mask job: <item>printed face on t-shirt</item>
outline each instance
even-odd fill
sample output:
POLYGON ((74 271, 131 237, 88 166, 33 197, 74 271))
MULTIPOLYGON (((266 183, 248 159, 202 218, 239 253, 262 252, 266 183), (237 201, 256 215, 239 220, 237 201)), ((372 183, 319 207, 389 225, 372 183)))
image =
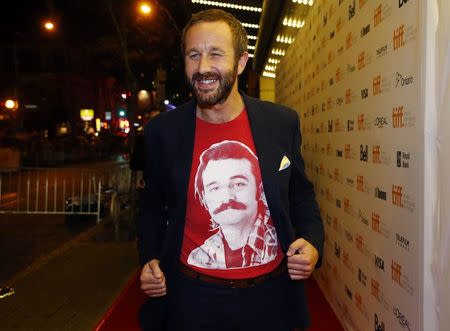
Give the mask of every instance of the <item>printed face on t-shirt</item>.
POLYGON ((253 225, 256 219, 258 205, 257 196, 257 186, 254 174, 252 172, 251 163, 246 159, 230 159, 213 160, 209 161, 204 171, 202 176, 204 188, 204 200, 206 207, 214 221, 222 227, 231 226, 237 226, 242 229, 253 225))

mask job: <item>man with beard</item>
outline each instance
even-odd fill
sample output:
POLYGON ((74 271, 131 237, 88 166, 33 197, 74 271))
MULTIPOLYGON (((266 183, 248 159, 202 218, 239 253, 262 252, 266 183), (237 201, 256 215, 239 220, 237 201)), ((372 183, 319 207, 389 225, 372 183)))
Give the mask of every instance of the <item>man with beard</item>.
POLYGON ((150 297, 141 310, 140 319, 143 330, 157 330, 164 327, 168 330, 207 331, 226 330, 291 331, 295 328, 306 328, 309 324, 303 280, 321 263, 323 248, 323 228, 312 184, 307 179, 300 151, 301 140, 297 113, 285 107, 251 98, 238 89, 237 78, 244 70, 248 59, 246 31, 232 15, 220 10, 208 10, 194 15, 183 30, 182 43, 186 75, 195 98, 177 109, 157 117, 148 124, 145 130, 145 143, 146 155, 144 177, 146 183, 141 216, 138 220, 138 241, 141 264, 141 289, 150 297))

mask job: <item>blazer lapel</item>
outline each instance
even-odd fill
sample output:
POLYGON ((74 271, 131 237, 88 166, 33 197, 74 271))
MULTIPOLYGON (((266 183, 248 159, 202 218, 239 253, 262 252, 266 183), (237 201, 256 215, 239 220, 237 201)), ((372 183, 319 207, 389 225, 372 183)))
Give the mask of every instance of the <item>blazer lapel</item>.
POLYGON ((246 107, 256 150, 259 161, 265 195, 272 215, 277 217, 272 217, 275 223, 279 219, 278 215, 281 209, 279 189, 278 177, 279 156, 273 142, 274 137, 271 137, 270 132, 271 121, 264 119, 264 112, 260 109, 257 108, 262 106, 254 101, 255 100, 242 93, 246 107))

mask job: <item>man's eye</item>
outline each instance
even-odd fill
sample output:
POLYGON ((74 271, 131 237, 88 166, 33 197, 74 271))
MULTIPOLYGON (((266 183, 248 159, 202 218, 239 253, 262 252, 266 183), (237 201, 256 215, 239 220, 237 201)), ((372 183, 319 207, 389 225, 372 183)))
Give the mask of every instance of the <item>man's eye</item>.
POLYGON ((199 56, 199 54, 190 54, 189 57, 191 59, 197 59, 199 56))
POLYGON ((235 183, 231 186, 235 188, 240 188, 246 186, 246 183, 242 182, 238 182, 236 183, 235 183))
POLYGON ((212 187, 210 188, 210 192, 214 192, 218 190, 220 188, 217 186, 212 187))
POLYGON ((219 53, 212 53, 212 56, 215 57, 219 57, 222 55, 219 53))

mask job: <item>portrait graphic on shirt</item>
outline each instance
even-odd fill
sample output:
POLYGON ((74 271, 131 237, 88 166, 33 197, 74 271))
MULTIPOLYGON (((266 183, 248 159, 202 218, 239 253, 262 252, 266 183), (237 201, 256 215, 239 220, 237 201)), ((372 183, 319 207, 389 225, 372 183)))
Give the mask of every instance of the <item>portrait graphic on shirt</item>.
POLYGON ((263 189, 258 159, 251 149, 241 142, 225 140, 212 145, 201 154, 194 182, 195 190, 195 196, 210 215, 211 229, 212 234, 201 246, 194 249, 189 254, 187 262, 191 265, 204 268, 217 269, 226 269, 250 267, 266 264, 277 257, 278 242, 275 229, 269 222, 270 214, 263 189))

